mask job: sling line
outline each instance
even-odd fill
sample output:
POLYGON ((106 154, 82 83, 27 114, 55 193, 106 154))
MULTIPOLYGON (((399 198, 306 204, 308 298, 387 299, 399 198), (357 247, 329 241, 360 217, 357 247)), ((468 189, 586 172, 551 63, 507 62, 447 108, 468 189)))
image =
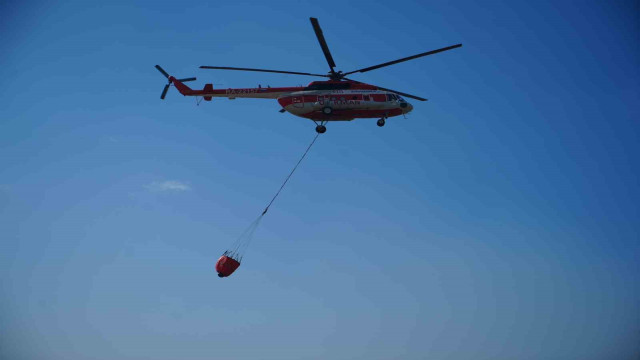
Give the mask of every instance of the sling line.
POLYGON ((267 212, 269 208, 278 196, 288 181, 307 154, 317 139, 320 134, 318 132, 302 156, 294 167, 286 178, 285 180, 277 192, 264 210, 261 216, 264 216, 267 212))
POLYGON ((239 262, 241 262, 244 254, 253 238, 253 235, 257 229, 262 219, 268 210, 280 193, 309 151, 319 136, 319 132, 309 145, 302 156, 288 175, 278 190, 262 213, 252 222, 223 255, 229 256, 235 259, 239 262))

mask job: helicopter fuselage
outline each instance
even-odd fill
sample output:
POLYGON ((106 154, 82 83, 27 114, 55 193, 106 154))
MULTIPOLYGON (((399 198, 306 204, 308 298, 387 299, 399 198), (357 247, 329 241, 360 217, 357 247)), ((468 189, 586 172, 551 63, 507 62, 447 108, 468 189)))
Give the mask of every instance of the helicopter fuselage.
POLYGON ((333 91, 302 91, 278 98, 279 103, 283 109, 294 115, 314 120, 334 121, 343 120, 352 120, 358 118, 386 118, 406 114, 413 110, 413 106, 396 94, 374 90, 335 90, 333 91))
POLYGON ((193 90, 171 76, 171 81, 183 96, 200 96, 209 101, 216 97, 222 97, 230 99, 247 98, 277 99, 283 110, 297 116, 313 120, 328 121, 347 121, 359 118, 385 118, 407 114, 413 110, 413 106, 396 93, 378 90, 375 86, 358 82, 338 81, 315 81, 304 87, 283 87, 275 88, 269 87, 214 89, 211 84, 206 84, 203 90, 193 90))

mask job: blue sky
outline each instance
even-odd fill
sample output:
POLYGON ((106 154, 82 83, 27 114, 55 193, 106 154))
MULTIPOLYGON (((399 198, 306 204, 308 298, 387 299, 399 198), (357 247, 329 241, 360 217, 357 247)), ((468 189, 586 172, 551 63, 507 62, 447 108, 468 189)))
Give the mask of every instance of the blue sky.
POLYGON ((212 359, 307 359, 330 358, 373 359, 633 359, 640 354, 639 210, 638 163, 639 144, 640 37, 637 2, 447 2, 293 2, 289 3, 63 2, 8 1, 0 4, 0 102, 0 354, 11 359, 212 359), (315 134, 313 122, 279 112, 275 100, 217 100, 199 105, 171 89, 165 101, 158 99, 166 79, 152 67, 157 63, 178 77, 198 76, 195 88, 210 82, 216 87, 290 86, 308 83, 314 79, 286 75, 199 70, 200 65, 255 67, 312 72, 328 71, 308 19, 318 17, 339 70, 347 71, 462 42, 462 48, 352 77, 358 80, 430 98, 418 104, 408 118, 392 118, 380 129, 371 118, 329 125, 262 223, 240 269, 229 279, 218 279, 213 267, 217 258, 262 210, 315 134))

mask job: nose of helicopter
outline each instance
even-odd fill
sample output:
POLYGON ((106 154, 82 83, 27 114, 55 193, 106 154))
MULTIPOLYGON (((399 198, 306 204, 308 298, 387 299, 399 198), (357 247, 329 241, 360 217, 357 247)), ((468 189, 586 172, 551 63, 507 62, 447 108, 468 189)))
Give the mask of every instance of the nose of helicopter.
POLYGON ((409 103, 408 102, 404 102, 400 105, 404 114, 411 112, 413 110, 413 106, 409 103))

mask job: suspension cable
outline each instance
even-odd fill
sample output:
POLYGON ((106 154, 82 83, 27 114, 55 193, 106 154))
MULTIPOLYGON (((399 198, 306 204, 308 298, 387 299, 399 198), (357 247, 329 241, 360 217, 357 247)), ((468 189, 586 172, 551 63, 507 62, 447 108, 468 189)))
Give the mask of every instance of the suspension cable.
POLYGON ((318 133, 309 145, 302 156, 288 175, 278 190, 262 213, 251 223, 224 254, 233 258, 239 262, 241 262, 245 252, 253 238, 255 232, 259 226, 261 220, 267 212, 269 208, 273 203, 302 161, 306 156, 317 139, 320 133, 318 133))
POLYGON ((288 181, 295 171, 307 154, 317 139, 320 134, 318 132, 302 156, 294 167, 286 178, 285 180, 277 192, 264 210, 261 216, 264 216, 267 212, 269 208, 278 196, 288 181))

